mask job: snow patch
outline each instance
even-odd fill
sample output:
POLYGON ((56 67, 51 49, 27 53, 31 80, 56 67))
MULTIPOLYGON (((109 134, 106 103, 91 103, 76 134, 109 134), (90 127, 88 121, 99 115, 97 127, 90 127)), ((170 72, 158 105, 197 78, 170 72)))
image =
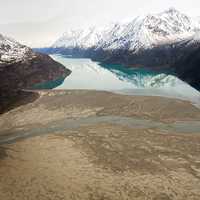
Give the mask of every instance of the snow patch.
POLYGON ((0 64, 3 63, 5 63, 18 62, 26 58, 28 52, 30 52, 30 48, 29 48, 25 46, 20 44, 14 40, 5 36, 4 36, 0 34, 0 64))

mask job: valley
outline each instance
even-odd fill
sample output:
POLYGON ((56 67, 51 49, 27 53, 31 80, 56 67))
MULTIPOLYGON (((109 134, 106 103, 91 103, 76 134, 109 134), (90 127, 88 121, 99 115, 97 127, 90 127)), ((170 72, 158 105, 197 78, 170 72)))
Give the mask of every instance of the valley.
MULTIPOLYGON (((50 45, 45 47, 31 48, 16 41, 7 36, 0 34, 0 199, 5 200, 200 200, 200 194, 200 23, 199 18, 192 17, 173 8, 161 12, 141 15, 124 22, 111 23, 102 27, 98 25, 81 28, 67 28, 65 33, 50 45)), ((42 38, 32 38, 34 42, 42 38)), ((43 11, 47 10, 47 2, 43 11)), ((85 23, 81 16, 81 23, 85 23)))

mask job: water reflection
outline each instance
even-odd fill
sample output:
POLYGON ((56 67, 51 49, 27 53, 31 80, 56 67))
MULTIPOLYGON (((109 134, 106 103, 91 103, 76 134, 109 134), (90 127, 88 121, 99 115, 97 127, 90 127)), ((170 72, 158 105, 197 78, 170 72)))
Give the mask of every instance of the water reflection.
POLYGON ((125 94, 144 95, 163 96, 179 98, 196 102, 200 102, 200 93, 189 85, 176 77, 169 74, 173 74, 166 69, 162 71, 158 70, 152 70, 148 68, 129 68, 125 66, 119 65, 102 64, 94 62, 89 59, 81 59, 65 57, 60 55, 51 55, 51 57, 64 65, 72 71, 71 75, 65 79, 63 83, 55 89, 85 89, 102 90, 113 91, 125 94))

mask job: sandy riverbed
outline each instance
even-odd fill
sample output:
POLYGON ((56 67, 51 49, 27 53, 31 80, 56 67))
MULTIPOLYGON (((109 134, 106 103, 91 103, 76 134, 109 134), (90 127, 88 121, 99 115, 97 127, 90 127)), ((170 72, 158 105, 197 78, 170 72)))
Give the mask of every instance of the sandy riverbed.
POLYGON ((86 91, 39 91, 40 97, 35 101, 16 108, 0 116, 0 199, 7 200, 23 200, 27 199, 34 200, 38 199, 45 200, 49 199, 56 200, 130 200, 134 199, 163 200, 191 200, 200 200, 200 128, 198 134, 198 127, 200 127, 200 111, 188 102, 158 97, 126 96, 106 92, 86 91))

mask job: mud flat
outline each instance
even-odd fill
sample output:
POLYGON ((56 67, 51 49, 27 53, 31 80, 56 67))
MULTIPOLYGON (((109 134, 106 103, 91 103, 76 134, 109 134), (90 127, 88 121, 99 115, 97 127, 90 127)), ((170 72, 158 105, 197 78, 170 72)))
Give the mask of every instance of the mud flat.
POLYGON ((179 100, 157 97, 127 96, 107 92, 85 91, 64 91, 38 91, 39 97, 35 101, 19 106, 0 116, 0 199, 7 200, 23 200, 27 199, 56 200, 130 200, 134 199, 163 200, 200 200, 200 110, 188 102, 179 100))

